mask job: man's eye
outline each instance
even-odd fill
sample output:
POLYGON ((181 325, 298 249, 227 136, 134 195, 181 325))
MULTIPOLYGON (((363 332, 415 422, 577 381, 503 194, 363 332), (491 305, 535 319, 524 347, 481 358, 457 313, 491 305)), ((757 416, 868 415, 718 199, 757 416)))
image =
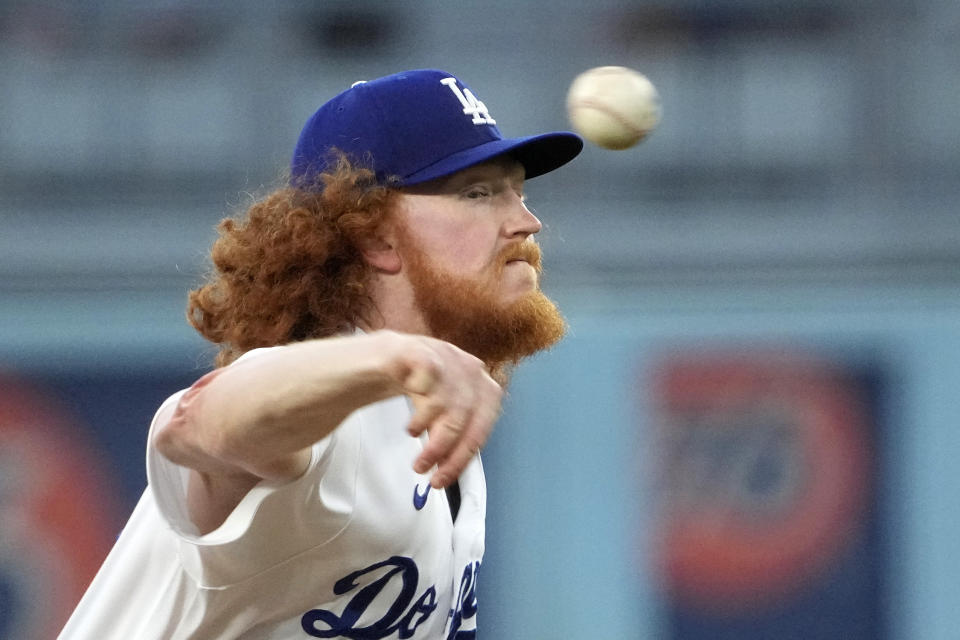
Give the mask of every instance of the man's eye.
POLYGON ((470 199, 478 199, 483 198, 489 195, 489 191, 487 189, 479 188, 475 188, 467 191, 465 196, 470 199))

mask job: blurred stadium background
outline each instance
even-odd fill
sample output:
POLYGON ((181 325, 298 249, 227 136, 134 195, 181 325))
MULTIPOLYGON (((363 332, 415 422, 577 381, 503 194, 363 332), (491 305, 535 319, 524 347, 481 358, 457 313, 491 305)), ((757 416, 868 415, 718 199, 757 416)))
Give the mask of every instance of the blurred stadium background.
POLYGON ((490 493, 487 556, 480 585, 481 638, 755 638, 951 640, 960 628, 960 547, 958 394, 960 375, 960 6, 954 0, 637 0, 566 0, 235 2, 78 0, 59 2, 0 2, 0 639, 55 636, 144 487, 143 452, 147 424, 158 402, 208 369, 212 352, 183 321, 185 293, 202 275, 216 222, 277 182, 303 122, 320 103, 355 81, 415 67, 443 67, 468 81, 508 135, 567 127, 563 103, 567 84, 584 69, 609 63, 634 67, 651 77, 663 97, 664 122, 646 143, 622 153, 588 147, 575 165, 529 183, 529 200, 544 222, 545 288, 561 302, 571 324, 570 338, 517 373, 502 423, 484 455, 490 493))

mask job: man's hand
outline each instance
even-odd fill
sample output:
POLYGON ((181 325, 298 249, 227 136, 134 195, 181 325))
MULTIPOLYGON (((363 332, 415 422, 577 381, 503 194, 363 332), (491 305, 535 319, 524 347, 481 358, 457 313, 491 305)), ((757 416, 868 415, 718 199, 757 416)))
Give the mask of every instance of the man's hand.
POLYGON ((429 434, 429 442, 414 464, 414 471, 424 474, 437 464, 437 471, 430 477, 433 488, 443 488, 453 483, 486 442, 499 416, 503 394, 503 388, 492 379, 482 361, 449 343, 428 337, 393 334, 398 342, 391 371, 406 394, 412 398, 415 411, 408 428, 410 435, 418 436, 426 430, 429 434))

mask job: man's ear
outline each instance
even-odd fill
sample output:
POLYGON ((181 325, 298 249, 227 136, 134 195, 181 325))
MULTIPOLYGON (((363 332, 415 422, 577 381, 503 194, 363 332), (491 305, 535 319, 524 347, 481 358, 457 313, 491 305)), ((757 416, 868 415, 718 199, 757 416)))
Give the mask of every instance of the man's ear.
POLYGON ((390 240, 382 237, 374 237, 364 242, 361 247, 361 251, 365 261, 377 270, 390 274, 398 273, 401 269, 402 263, 399 254, 394 245, 390 240))

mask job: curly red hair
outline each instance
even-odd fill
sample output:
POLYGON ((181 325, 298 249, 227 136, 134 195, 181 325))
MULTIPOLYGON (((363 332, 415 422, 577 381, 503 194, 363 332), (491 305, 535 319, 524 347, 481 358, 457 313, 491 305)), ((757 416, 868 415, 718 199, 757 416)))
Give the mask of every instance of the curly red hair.
POLYGON ((251 206, 242 217, 224 219, 218 226, 219 236, 211 248, 212 271, 205 284, 189 293, 187 319, 201 335, 220 346, 215 364, 225 366, 250 349, 333 335, 350 329, 372 309, 367 286, 370 273, 360 250, 362 240, 373 237, 390 213, 396 189, 378 183, 372 171, 352 164, 342 157, 329 172, 319 176, 320 189, 279 188, 251 206))

